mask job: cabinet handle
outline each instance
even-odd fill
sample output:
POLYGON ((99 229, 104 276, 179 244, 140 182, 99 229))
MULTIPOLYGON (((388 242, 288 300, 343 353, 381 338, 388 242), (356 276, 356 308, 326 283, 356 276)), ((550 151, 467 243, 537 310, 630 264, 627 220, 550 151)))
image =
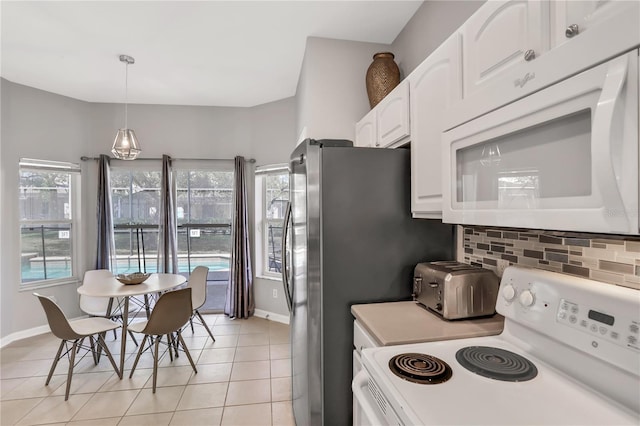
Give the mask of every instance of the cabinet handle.
POLYGON ((530 49, 531 50, 527 50, 524 55, 524 59, 527 61, 531 61, 531 60, 535 59, 536 55, 535 51, 530 49))
POLYGON ((571 38, 575 36, 579 33, 579 26, 576 24, 571 24, 566 28, 565 35, 567 38, 571 38))

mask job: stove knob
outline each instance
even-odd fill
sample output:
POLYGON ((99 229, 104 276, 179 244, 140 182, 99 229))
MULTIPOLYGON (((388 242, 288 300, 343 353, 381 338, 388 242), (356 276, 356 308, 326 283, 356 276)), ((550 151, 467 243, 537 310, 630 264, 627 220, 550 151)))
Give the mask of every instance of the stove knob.
POLYGON ((511 285, 507 285, 503 287, 502 291, 502 295, 505 300, 509 302, 513 301, 515 297, 516 293, 516 292, 515 288, 511 285))
POLYGON ((533 305, 535 300, 534 296, 532 292, 528 290, 526 290, 521 293, 519 300, 520 304, 524 307, 529 307, 533 305))

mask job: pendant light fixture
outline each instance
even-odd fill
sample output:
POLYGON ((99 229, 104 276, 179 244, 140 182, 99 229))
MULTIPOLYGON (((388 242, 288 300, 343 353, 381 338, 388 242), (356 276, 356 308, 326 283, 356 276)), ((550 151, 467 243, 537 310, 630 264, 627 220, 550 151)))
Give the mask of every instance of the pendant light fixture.
POLYGON ((126 65, 125 82, 125 124, 124 128, 118 130, 111 151, 116 158, 123 160, 133 160, 137 158, 141 151, 137 138, 133 130, 128 128, 127 122, 128 96, 128 65, 136 63, 133 57, 126 55, 120 55, 118 59, 126 65))

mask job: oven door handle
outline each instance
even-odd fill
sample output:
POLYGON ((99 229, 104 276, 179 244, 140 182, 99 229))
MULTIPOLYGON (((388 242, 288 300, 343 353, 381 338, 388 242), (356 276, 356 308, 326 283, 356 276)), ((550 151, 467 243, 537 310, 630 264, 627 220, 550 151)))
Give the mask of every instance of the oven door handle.
POLYGON ((360 416, 358 424, 354 424, 354 426, 375 425, 390 425, 389 420, 387 420, 381 410, 375 402, 369 390, 367 389, 369 377, 366 371, 363 369, 354 377, 352 384, 352 390, 355 398, 360 408, 360 416))

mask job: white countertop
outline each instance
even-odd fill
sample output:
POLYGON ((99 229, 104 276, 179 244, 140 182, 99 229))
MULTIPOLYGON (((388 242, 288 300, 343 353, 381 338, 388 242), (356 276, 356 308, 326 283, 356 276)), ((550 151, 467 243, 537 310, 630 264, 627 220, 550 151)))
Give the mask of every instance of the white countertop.
POLYGON ((393 302, 351 305, 351 311, 354 316, 379 345, 384 346, 455 339, 501 334, 505 318, 498 314, 477 319, 459 320, 445 320, 412 301, 393 302))

